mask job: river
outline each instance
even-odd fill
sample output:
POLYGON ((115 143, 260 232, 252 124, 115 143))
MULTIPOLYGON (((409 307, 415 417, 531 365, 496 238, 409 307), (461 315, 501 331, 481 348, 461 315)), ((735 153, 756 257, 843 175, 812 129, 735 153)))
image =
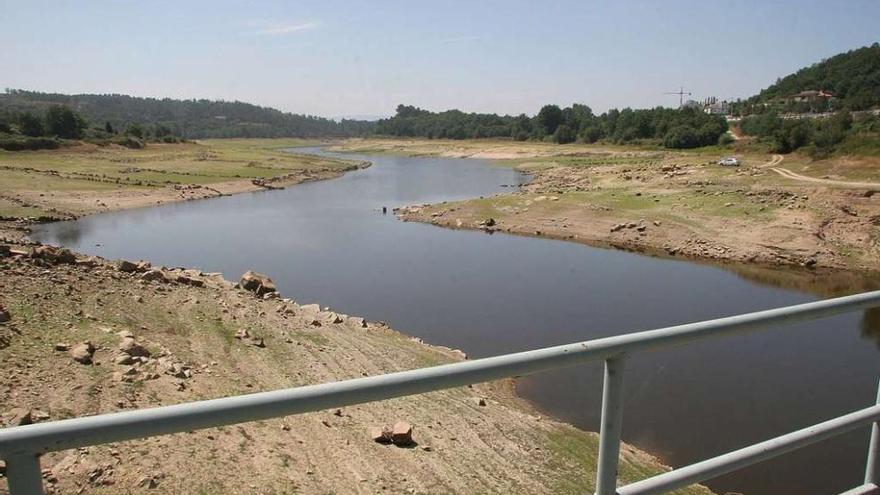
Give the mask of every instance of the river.
MULTIPOLYGON (((874 281, 670 260, 552 240, 446 229, 396 220, 391 207, 456 200, 509 191, 528 177, 481 160, 326 153, 316 148, 295 150, 372 162, 372 166, 335 179, 276 190, 103 214, 36 227, 31 238, 110 258, 147 259, 154 263, 222 272, 233 280, 249 268, 271 275, 284 295, 303 303, 320 302, 342 312, 388 322, 393 328, 433 343, 461 349, 474 358, 607 336, 815 300, 824 295, 862 291, 874 281)), ((848 315, 634 356, 627 364, 623 437, 675 467, 809 425, 874 403, 880 367, 880 313, 848 315)), ((761 495, 838 493, 861 482, 868 439, 867 428, 707 483, 715 490, 761 495)), ((549 414, 589 430, 598 430, 602 369, 598 364, 523 377, 517 391, 549 414)))

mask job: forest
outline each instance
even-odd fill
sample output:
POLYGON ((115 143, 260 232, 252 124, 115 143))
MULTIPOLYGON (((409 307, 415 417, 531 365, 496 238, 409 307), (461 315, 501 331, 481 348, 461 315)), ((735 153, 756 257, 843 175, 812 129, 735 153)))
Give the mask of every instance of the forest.
POLYGON ((182 100, 167 98, 146 98, 115 94, 90 94, 68 95, 9 89, 0 96, 0 123, 14 124, 18 116, 25 114, 42 115, 51 107, 64 106, 75 112, 91 125, 103 128, 108 125, 114 129, 125 129, 135 124, 147 130, 161 129, 162 133, 189 139, 206 138, 260 137, 313 137, 322 136, 345 137, 365 134, 371 131, 374 124, 366 121, 348 120, 337 121, 320 117, 288 113, 274 109, 236 101, 232 102, 202 99, 182 100))
POLYGON ((693 108, 672 109, 660 107, 649 109, 613 109, 596 116, 591 108, 582 104, 575 104, 561 109, 558 105, 544 105, 533 118, 523 114, 516 116, 500 116, 496 114, 465 113, 458 110, 434 112, 407 105, 399 105, 393 117, 379 121, 375 130, 377 134, 394 136, 457 139, 482 138, 512 138, 518 141, 541 140, 564 144, 577 141, 592 143, 602 139, 615 143, 655 142, 669 148, 692 148, 716 144, 726 139, 727 123, 723 117, 710 115, 693 108))

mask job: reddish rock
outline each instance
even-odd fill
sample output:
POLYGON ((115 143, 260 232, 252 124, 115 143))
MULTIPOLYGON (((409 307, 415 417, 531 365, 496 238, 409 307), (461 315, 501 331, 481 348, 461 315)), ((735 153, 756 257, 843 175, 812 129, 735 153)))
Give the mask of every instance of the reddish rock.
POLYGON ((150 352, 147 348, 142 345, 138 343, 132 338, 124 338, 122 342, 119 346, 120 352, 127 354, 134 357, 143 356, 150 356, 150 352))
POLYGON ((392 442, 392 429, 386 426, 384 427, 374 427, 370 429, 370 436, 373 441, 379 443, 388 444, 392 442))
POLYGON ((408 422, 398 421, 393 425, 391 438, 393 443, 398 446, 408 446, 414 443, 412 436, 413 428, 408 422))

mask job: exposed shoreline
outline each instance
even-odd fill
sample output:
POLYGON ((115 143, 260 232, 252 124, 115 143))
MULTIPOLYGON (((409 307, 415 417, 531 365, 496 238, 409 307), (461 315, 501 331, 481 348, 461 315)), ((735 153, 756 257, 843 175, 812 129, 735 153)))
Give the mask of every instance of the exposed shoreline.
MULTIPOLYGON (((51 301, 58 297, 65 297, 63 293, 49 296, 52 292, 49 287, 57 288, 68 287, 66 294, 72 290, 83 298, 96 300, 94 308, 86 313, 76 313, 70 308, 71 314, 61 318, 68 328, 78 328, 76 339, 88 339, 96 342, 100 361, 112 360, 113 342, 99 343, 108 338, 103 335, 108 326, 116 329, 125 328, 125 324, 118 321, 111 323, 106 321, 116 319, 111 313, 100 314, 110 306, 115 306, 107 300, 114 301, 115 297, 109 294, 119 292, 130 295, 117 303, 124 312, 128 312, 129 296, 138 301, 147 300, 162 307, 177 307, 178 303, 164 300, 170 295, 177 294, 174 299, 189 301, 196 299, 203 300, 206 290, 217 295, 217 299, 236 300, 235 306, 241 308, 234 313, 245 311, 256 314, 277 314, 286 322, 287 329, 261 321, 260 342, 264 339, 268 348, 283 345, 284 333, 293 330, 302 336, 295 341, 301 342, 319 337, 309 337, 313 332, 333 331, 346 325, 346 316, 335 312, 318 309, 314 316, 309 316, 315 305, 301 306, 292 301, 284 299, 252 300, 240 291, 232 288, 232 283, 224 280, 218 274, 207 274, 198 270, 158 268, 172 281, 170 286, 136 283, 141 275, 137 273, 120 272, 114 264, 100 258, 75 255, 77 261, 73 265, 53 263, 37 254, 13 256, 4 260, 0 256, 0 268, 8 271, 7 283, 12 285, 3 290, 1 303, 11 310, 13 317, 11 324, 0 325, 0 330, 15 328, 15 333, 2 336, 9 341, 0 348, 0 360, 16 359, 3 353, 3 348, 16 350, 12 357, 24 353, 19 346, 34 347, 27 342, 29 335, 33 335, 40 341, 69 340, 57 333, 65 334, 61 325, 53 326, 52 335, 33 334, 44 331, 33 325, 39 320, 46 320, 41 310, 35 310, 36 320, 28 318, 23 320, 19 317, 29 298, 21 287, 34 286, 51 301), (78 280, 72 279, 68 282, 59 284, 58 279, 63 277, 74 274, 78 280), (324 321, 323 326, 316 328, 310 323, 309 319, 324 321), (342 324, 326 323, 327 319, 334 322, 338 318, 344 319, 342 324), (108 281, 118 287, 107 292, 108 281), (202 285, 194 285, 186 280, 198 280, 202 285), (17 287, 15 294, 7 291, 12 287, 17 287), (290 327, 291 317, 295 323, 290 327), (280 304, 281 310, 273 307, 280 304)), ((571 478, 571 466, 545 476, 546 487, 555 486, 554 492, 565 493, 570 492, 575 493, 591 486, 593 447, 586 445, 595 442, 596 433, 577 429, 570 425, 555 420, 544 418, 533 404, 515 393, 515 385, 513 379, 474 386, 464 394, 469 397, 462 402, 469 408, 481 400, 489 402, 490 408, 477 407, 482 413, 490 415, 492 424, 503 425, 511 418, 504 431, 518 432, 530 436, 531 440, 519 439, 530 449, 530 445, 543 445, 550 439, 554 442, 567 442, 583 443, 577 449, 581 456, 586 456, 586 465, 577 468, 587 475, 585 479, 562 482, 561 478, 571 478), (558 476, 560 481, 549 482, 558 476)), ((43 466, 52 473, 48 480, 50 487, 63 491, 74 490, 72 482, 90 492, 103 493, 103 486, 111 486, 115 489, 140 486, 144 483, 158 485, 159 491, 172 493, 186 491, 175 473, 163 470, 143 478, 143 468, 133 467, 140 463, 136 458, 119 454, 115 447, 109 445, 88 449, 90 454, 80 454, 73 461, 70 454, 64 452, 48 456, 43 466), (115 459, 116 464, 133 465, 127 468, 109 469, 100 466, 101 474, 95 474, 94 462, 104 462, 99 459, 115 459), (83 460, 87 457, 95 461, 91 463, 79 461, 80 456, 83 460)), ((389 328, 382 323, 365 322, 367 334, 355 340, 354 346, 369 344, 372 334, 385 335, 383 341, 389 338, 395 341, 394 350, 384 359, 400 361, 405 367, 430 365, 436 357, 427 361, 411 360, 417 354, 427 352, 442 356, 441 362, 464 358, 463 353, 441 346, 424 343, 421 339, 404 335, 389 328), (414 354, 402 348, 408 346, 422 350, 414 354), (406 346, 401 346, 401 342, 407 342, 406 346)), ((154 380, 146 370, 139 372, 135 369, 133 385, 150 388, 160 387, 157 398, 168 395, 168 386, 175 386, 184 391, 185 398, 178 393, 172 402, 191 400, 208 396, 216 396, 216 387, 214 394, 207 390, 199 392, 199 374, 195 372, 195 380, 167 380, 161 376, 154 380)), ((622 449, 623 461, 621 478, 626 479, 636 479, 649 473, 670 468, 662 465, 656 457, 625 444, 622 449)), ((66 388, 58 381, 69 381, 70 377, 53 374, 57 353, 45 348, 28 360, 31 368, 43 369, 31 378, 40 377, 24 389, 39 389, 49 383, 54 388, 66 388)), ((137 202, 104 202, 102 208, 78 215, 82 216, 123 209, 152 206, 173 202, 212 198, 220 195, 182 195, 184 196, 150 197, 137 202)), ((5 237, 4 242, 12 245, 13 250, 28 250, 40 245, 26 240, 28 221, 12 222, 0 222, 0 236, 5 237)), ((554 453, 560 446, 554 447, 547 443, 549 449, 540 462, 520 458, 518 467, 526 472, 531 471, 531 464, 544 470, 548 469, 547 462, 555 458, 554 465, 560 466, 576 462, 566 446, 554 453)), ((69 399, 61 399, 47 403, 43 401, 33 403, 28 400, 6 396, 4 402, 27 408, 39 409, 40 413, 47 413, 50 419, 58 419, 56 408, 65 407, 69 399)), ((155 333, 150 323, 146 322, 135 330, 138 339, 166 349, 172 345, 167 340, 171 337, 155 333)), ((69 407, 75 415, 90 414, 113 411, 112 401, 102 400, 98 409, 87 408, 80 410, 85 404, 69 407)), ((425 399, 418 413, 410 412, 414 415, 447 416, 441 411, 449 405, 440 406, 439 412, 436 405, 425 399)), ((121 386, 115 384, 119 379, 125 383, 126 375, 115 372, 98 379, 112 393, 121 386)), ((465 414, 458 412, 453 416, 463 416, 461 425, 456 427, 456 422, 448 418, 443 420, 444 431, 466 426, 465 414)), ((297 480, 307 492, 324 490, 326 486, 309 482, 307 478, 297 480)), ((150 403, 144 403, 137 393, 126 400, 131 401, 131 407, 143 407, 150 403)), ((243 187, 227 194, 252 192, 266 188, 243 187)), ((217 320, 234 324, 224 310, 216 315, 217 320)), ((430 442, 435 449, 443 450, 444 441, 439 437, 430 442)), ((524 486, 525 480, 509 471, 510 480, 524 486)), ((243 393, 252 391, 230 383, 234 387, 229 393, 243 393)), ((257 390, 270 389, 281 384, 257 384, 257 390)), ((342 171, 337 173, 327 173, 320 178, 334 178, 346 173, 342 171)), ((227 366, 220 358, 216 359, 217 372, 227 366)), ((349 491, 351 486, 335 484, 335 490, 349 491)), ((176 352, 177 357, 194 351, 197 355, 205 351, 192 349, 186 352, 176 352)), ((688 492, 697 493, 709 493, 702 487, 696 487, 688 492)), ((167 445, 174 437, 164 437, 157 443, 167 445)), ((80 377, 73 380, 87 383, 95 378, 80 377)), ((455 486, 456 480, 446 479, 440 483, 455 486)), ((240 344, 249 350, 254 349, 245 339, 240 344)), ((499 458, 497 462, 509 462, 508 453, 499 458)), ((461 392, 439 392, 430 396, 456 394, 461 392)), ((495 480, 495 487, 500 490, 505 482, 495 480)), ((203 356, 199 359, 186 361, 192 363, 197 361, 204 362, 207 357, 203 356)), ((131 387, 123 384, 121 392, 125 393, 131 387)), ((51 318, 59 317, 57 312, 49 312, 51 318)), ((393 459, 388 461, 395 465, 403 461, 393 459)), ((361 440, 362 433, 357 433, 353 438, 361 440)), ((233 307, 230 302, 220 306, 229 308, 233 307)), ((382 409, 376 406, 367 406, 371 410, 382 409)), ((373 414, 374 418, 366 423, 380 421, 373 414)), ((296 178, 291 184, 305 182, 296 178)), ((198 441, 205 442, 210 440, 211 434, 204 439, 198 441)), ((354 371, 343 364, 342 370, 354 371)), ((232 339, 231 344, 233 348, 239 344, 232 339)), ((108 373, 116 369, 110 363, 108 373)), ((16 390, 10 383, 7 390, 16 390)), ((264 430, 266 429, 255 425, 248 426, 264 430)), ((386 367, 382 372, 395 371, 386 367)), ((311 424, 307 424, 302 428, 311 429, 311 424)), ((202 433, 198 433, 198 439, 206 436, 202 433)), ((474 455, 483 456, 480 452, 474 451, 474 455)), ((463 451, 459 450, 455 455, 463 455, 463 451)), ((458 460, 449 465, 458 466, 458 460)), ((192 344, 204 345, 197 340, 192 344)), ((424 425, 426 421, 420 421, 416 424, 424 425)), ((492 459, 494 454, 490 452, 488 459, 492 459)), ((464 464, 472 468, 473 462, 464 464)), ((335 339, 324 334, 323 338, 335 339)), ((327 427, 319 424, 319 430, 327 427)), ((261 381, 255 377, 250 378, 254 381, 261 381)), ((381 477, 375 482, 383 483, 381 477)), ((306 180, 321 180, 316 177, 306 180)), ((197 323, 190 320, 187 325, 197 323)), ((79 370, 78 364, 72 370, 79 370)), ((180 459, 181 464, 188 462, 180 459)), ((369 441, 362 441, 369 446, 369 441)))

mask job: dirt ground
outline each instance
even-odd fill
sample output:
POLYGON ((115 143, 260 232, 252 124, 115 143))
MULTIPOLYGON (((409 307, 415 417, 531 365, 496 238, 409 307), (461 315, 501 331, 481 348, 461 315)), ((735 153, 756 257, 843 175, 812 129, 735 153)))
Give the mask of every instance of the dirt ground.
POLYGON ((846 157, 815 161, 800 155, 784 156, 715 148, 684 152, 611 146, 563 145, 487 141, 353 140, 339 147, 356 151, 487 158, 529 173, 532 181, 511 193, 452 203, 413 206, 397 211, 400 218, 455 228, 479 229, 549 237, 668 256, 678 256, 719 261, 877 272, 880 267, 880 186, 880 159, 873 157, 846 157), (743 165, 723 168, 715 162, 728 154, 739 157, 743 165))
MULTIPOLYGON (((361 164, 274 155, 275 144, 247 141, 194 144, 139 153, 128 150, 63 150, 57 154, 19 153, 0 155, 0 183, 7 203, 0 238, 0 316, 0 359, 0 425, 10 426, 328 382, 463 360, 462 352, 428 345, 384 325, 282 298, 258 298, 212 273, 124 264, 50 250, 22 240, 31 222, 108 210, 205 197, 208 189, 224 193, 253 190, 253 179, 284 177, 293 182, 334 176, 361 164), (166 184, 146 184, 147 178, 124 180, 130 173, 175 176, 166 184), (73 355, 91 350, 87 365, 77 361, 73 355), (250 164, 271 162, 270 171, 250 164)), ((594 490, 597 435, 545 417, 514 395, 511 381, 502 381, 340 409, 48 454, 42 458, 44 481, 50 493, 458 493, 588 493, 594 490), (368 430, 398 421, 412 423, 415 446, 400 447, 373 442, 368 430)), ((624 445, 620 478, 632 482, 667 469, 648 454, 624 445)), ((0 460, 0 494, 7 493, 4 463, 0 460)), ((697 485, 680 493, 710 493, 697 485)))

